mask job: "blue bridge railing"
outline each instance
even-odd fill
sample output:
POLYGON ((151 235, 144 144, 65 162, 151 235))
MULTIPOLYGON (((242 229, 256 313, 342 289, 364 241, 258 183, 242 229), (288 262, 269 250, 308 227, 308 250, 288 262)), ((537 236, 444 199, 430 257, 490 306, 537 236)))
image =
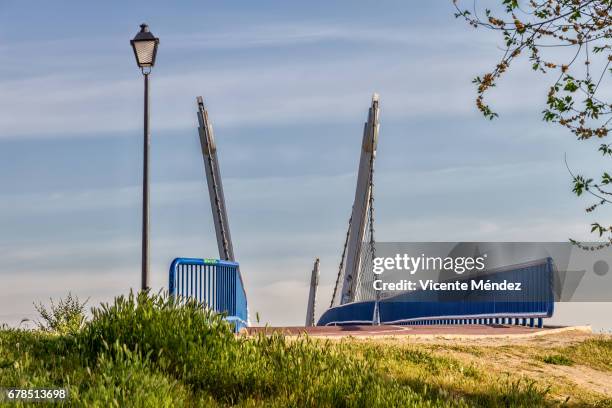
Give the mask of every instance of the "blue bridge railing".
MULTIPOLYGON (((522 282, 521 292, 475 292, 457 296, 453 290, 447 293, 427 291, 406 292, 378 301, 380 323, 405 325, 460 324, 514 324, 534 326, 537 318, 537 327, 542 327, 544 318, 552 317, 554 310, 554 302, 553 285, 555 268, 551 257, 523 264, 510 266, 490 274, 479 277, 494 282, 506 280, 510 282, 522 282)), ((318 326, 335 325, 374 324, 375 300, 366 300, 332 307, 322 314, 317 324, 318 326)))
POLYGON ((214 259, 176 258, 171 264, 169 272, 169 292, 171 296, 176 296, 195 299, 200 302, 205 304, 211 309, 217 312, 226 314, 226 320, 234 324, 236 331, 248 326, 248 311, 247 300, 238 263, 214 259))

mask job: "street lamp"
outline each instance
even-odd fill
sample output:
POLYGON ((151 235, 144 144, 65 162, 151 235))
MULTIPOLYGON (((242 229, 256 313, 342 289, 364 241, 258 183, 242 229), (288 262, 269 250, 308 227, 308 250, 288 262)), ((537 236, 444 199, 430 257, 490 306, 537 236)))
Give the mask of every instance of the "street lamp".
POLYGON ((150 32, 147 24, 140 24, 140 30, 130 42, 133 49, 137 64, 141 69, 144 79, 144 147, 143 170, 143 200, 142 223, 142 260, 141 289, 144 290, 149 288, 149 182, 149 168, 148 164, 149 158, 150 133, 149 128, 149 75, 155 62, 159 40, 150 32))

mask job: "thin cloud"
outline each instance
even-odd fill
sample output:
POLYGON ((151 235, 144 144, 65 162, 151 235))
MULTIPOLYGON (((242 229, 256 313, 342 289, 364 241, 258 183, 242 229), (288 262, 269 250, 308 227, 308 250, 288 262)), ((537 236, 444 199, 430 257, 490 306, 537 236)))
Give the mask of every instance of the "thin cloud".
MULTIPOLYGON (((230 54, 217 56, 214 68, 184 70, 179 74, 155 74, 152 83, 152 125, 158 131, 192 128, 195 124, 193 101, 196 94, 202 94, 211 101, 214 123, 225 126, 304 124, 315 120, 320 123, 336 123, 361 116, 372 92, 376 91, 382 94, 385 117, 398 118, 436 117, 441 113, 454 116, 474 115, 472 77, 495 61, 495 56, 488 47, 473 49, 468 53, 443 53, 430 49, 432 44, 443 44, 451 50, 453 41, 461 42, 462 35, 450 30, 434 31, 424 39, 417 29, 382 28, 378 29, 303 24, 293 27, 287 24, 268 27, 252 27, 203 41, 199 34, 169 37, 170 47, 205 47, 208 42, 231 48, 232 44, 248 47, 255 43, 290 43, 299 49, 301 42, 343 40, 358 43, 369 49, 365 59, 363 47, 356 49, 340 47, 336 53, 321 59, 294 58, 297 54, 288 55, 284 61, 272 57, 274 53, 266 53, 249 59, 247 64, 237 64, 230 54), (424 47, 416 55, 412 47, 421 43, 424 47), (372 42, 389 45, 381 48, 373 47, 372 42)), ((96 75, 87 75, 88 70, 80 66, 44 69, 45 74, 0 81, 0 138, 31 137, 86 137, 91 134, 135 131, 141 128, 141 82, 123 75, 112 78, 113 71, 96 75)), ((529 78, 523 73, 508 78, 499 92, 499 108, 506 112, 528 111, 541 102, 526 95, 520 99, 509 97, 523 83, 537 87, 537 78, 529 78)), ((126 57, 106 57, 105 64, 116 64, 116 59, 126 57)), ((179 61, 188 57, 179 53, 174 59, 179 61)), ((202 56, 189 63, 196 66, 202 56)), ((83 61, 88 61, 89 57, 84 50, 83 61)), ((92 60, 92 64, 99 66, 100 60, 92 60)))
POLYGON ((475 35, 468 30, 448 27, 441 29, 424 26, 407 28, 403 27, 367 27, 342 24, 323 23, 316 21, 307 22, 299 21, 246 26, 220 32, 207 32, 171 35, 164 37, 171 48, 179 49, 183 48, 192 50, 203 49, 218 49, 223 50, 261 48, 275 48, 301 45, 339 42, 376 45, 389 45, 422 46, 426 43, 431 44, 438 48, 452 48, 453 45, 464 44, 469 40, 473 46, 485 46, 493 43, 485 37, 475 35), (426 35, 427 41, 423 41, 426 35))

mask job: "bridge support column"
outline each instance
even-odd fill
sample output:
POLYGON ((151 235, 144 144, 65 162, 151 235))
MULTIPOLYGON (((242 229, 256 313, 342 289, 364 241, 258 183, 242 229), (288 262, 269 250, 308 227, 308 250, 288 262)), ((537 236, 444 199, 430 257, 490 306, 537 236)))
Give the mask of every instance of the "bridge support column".
POLYGON ((309 295, 307 306, 306 319, 305 326, 315 326, 315 318, 316 296, 317 288, 319 280, 319 265, 320 261, 319 258, 316 258, 313 269, 311 273, 311 279, 309 295))
POLYGON ((340 301, 341 304, 352 302, 356 297, 358 289, 357 284, 361 267, 361 254, 368 221, 368 215, 371 208, 372 182, 373 170, 379 127, 379 103, 378 94, 372 96, 372 103, 368 113, 368 118, 363 129, 362 147, 357 178, 357 183, 346 244, 346 261, 344 279, 342 286, 340 301))

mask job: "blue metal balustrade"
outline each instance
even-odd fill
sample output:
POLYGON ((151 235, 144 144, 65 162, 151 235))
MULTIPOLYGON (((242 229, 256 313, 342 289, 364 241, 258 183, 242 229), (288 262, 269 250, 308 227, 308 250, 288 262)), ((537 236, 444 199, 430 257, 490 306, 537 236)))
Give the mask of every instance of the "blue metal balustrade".
MULTIPOLYGON (((483 291, 457 294, 453 292, 444 293, 427 291, 406 292, 378 301, 380 322, 384 324, 417 325, 444 324, 516 324, 542 327, 543 319, 552 317, 554 309, 553 279, 554 267, 551 257, 524 264, 509 266, 493 273, 485 274, 477 278, 498 282, 505 280, 512 282, 522 282, 521 292, 507 292, 483 291)), ((317 326, 334 325, 373 324, 376 300, 349 303, 330 308, 321 315, 317 326)))
POLYGON ((246 295, 238 263, 214 259, 176 258, 171 264, 169 272, 169 292, 171 296, 177 296, 187 298, 193 298, 200 302, 205 304, 211 309, 217 312, 226 314, 225 319, 233 323, 237 331, 244 327, 248 326, 248 311, 246 295))

